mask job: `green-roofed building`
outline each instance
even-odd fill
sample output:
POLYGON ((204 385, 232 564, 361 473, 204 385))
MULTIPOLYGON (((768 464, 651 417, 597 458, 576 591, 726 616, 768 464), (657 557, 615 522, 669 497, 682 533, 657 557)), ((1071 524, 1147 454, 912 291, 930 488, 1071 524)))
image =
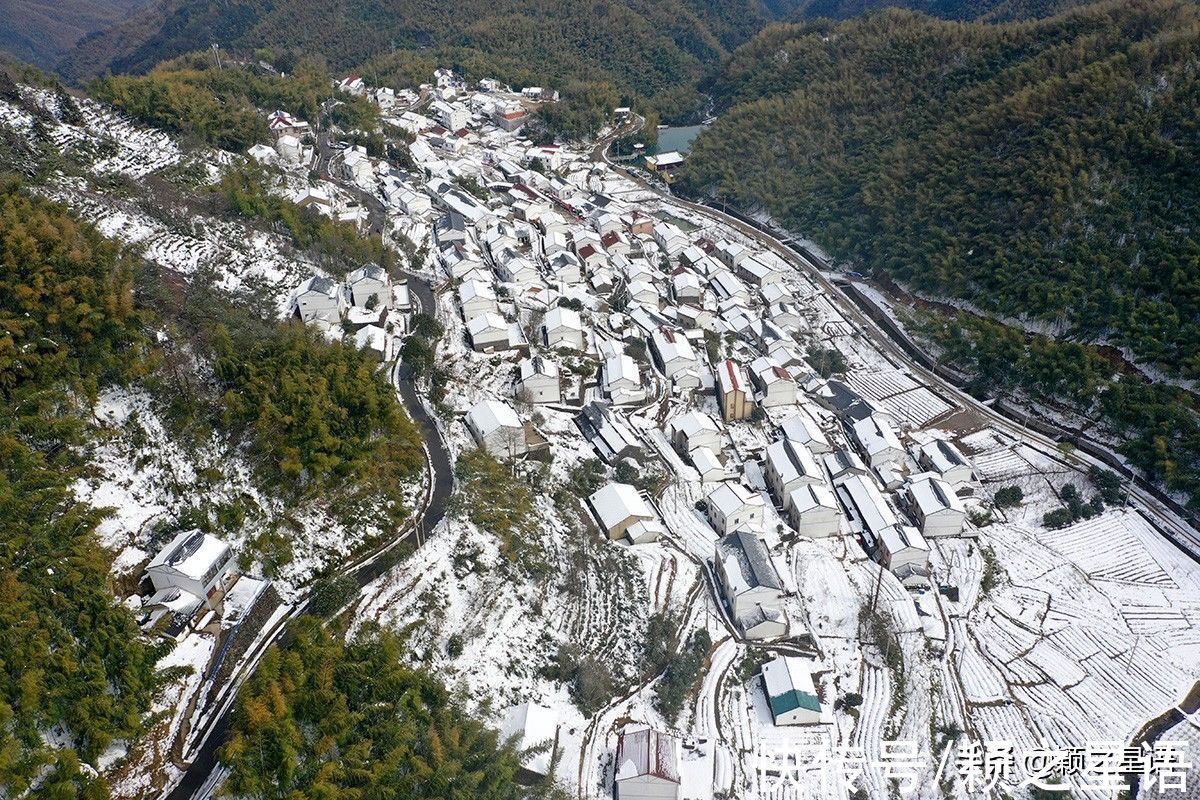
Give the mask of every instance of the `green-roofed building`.
POLYGON ((778 657, 762 666, 762 679, 769 706, 776 725, 793 725, 818 724, 823 721, 824 711, 816 691, 811 672, 811 661, 798 657, 778 657))

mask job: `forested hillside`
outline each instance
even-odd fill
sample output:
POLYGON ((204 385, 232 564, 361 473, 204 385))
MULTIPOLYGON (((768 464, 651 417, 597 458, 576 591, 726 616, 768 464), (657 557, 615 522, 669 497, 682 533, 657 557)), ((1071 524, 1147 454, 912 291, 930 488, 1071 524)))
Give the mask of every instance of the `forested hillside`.
POLYGON ((133 304, 133 261, 121 250, 49 203, 23 195, 17 182, 0 177, 0 542, 0 728, 0 796, 19 797, 49 769, 39 790, 44 797, 103 797, 104 785, 80 768, 80 760, 93 761, 114 740, 138 733, 154 687, 155 648, 138 632, 129 609, 114 603, 109 578, 110 555, 98 547, 94 531, 106 514, 76 502, 71 486, 87 464, 76 449, 87 443, 86 401, 103 383, 134 378, 151 364, 143 331, 143 318, 133 304), (51 729, 58 731, 53 744, 42 738, 51 729))
POLYGON ((845 19, 890 7, 900 7, 947 19, 967 20, 972 19, 1002 21, 1040 18, 1052 15, 1084 3, 1089 0, 798 0, 788 12, 779 16, 797 20, 822 18, 845 19))
POLYGON ((267 47, 277 52, 324 56, 335 69, 350 69, 397 48, 425 51, 446 65, 456 64, 475 77, 490 75, 518 84, 543 84, 561 87, 573 80, 608 81, 646 96, 671 109, 690 110, 698 103, 693 84, 706 68, 756 32, 772 15, 759 0, 622 0, 603 4, 576 0, 468 0, 464 2, 416 4, 399 0, 266 2, 262 0, 163 0, 125 24, 83 42, 59 67, 66 77, 79 81, 100 73, 145 72, 163 60, 209 47, 213 43, 241 51, 267 47))
MULTIPOLYGON (((234 151, 242 151, 268 137, 266 121, 259 109, 285 109, 301 118, 316 123, 320 104, 331 96, 329 69, 307 58, 290 64, 285 77, 254 66, 233 65, 218 69, 206 54, 193 54, 163 63, 144 76, 104 76, 89 84, 90 96, 117 108, 141 121, 172 133, 234 151)), ((378 124, 378 109, 364 99, 337 92, 339 103, 333 111, 334 121, 351 129, 371 130, 378 124)))
POLYGON ((733 56, 713 89, 728 112, 696 141, 683 183, 692 192, 721 194, 742 206, 763 206, 790 228, 819 242, 839 260, 895 278, 925 293, 964 298, 993 314, 1025 317, 1068 337, 1111 342, 1129 349, 1138 361, 1187 378, 1200 378, 1200 135, 1200 80, 1194 67, 1200 46, 1200 8, 1179 0, 1136 0, 1097 4, 1037 23, 1002 25, 947 22, 896 9, 841 23, 771 26, 733 56))
POLYGON ((88 34, 106 29, 123 20, 132 12, 146 6, 150 0, 4 0, 0 5, 0 50, 43 68, 50 68, 82 38, 88 34))
POLYGON ((231 794, 247 797, 328 798, 403 798, 407 800, 515 800, 526 795, 514 782, 519 760, 514 749, 500 745, 497 735, 463 713, 450 692, 427 673, 401 666, 405 656, 400 639, 386 633, 364 635, 347 645, 331 636, 312 617, 302 617, 294 626, 288 647, 269 651, 239 696, 230 737, 220 756, 232 771, 226 787, 231 794))

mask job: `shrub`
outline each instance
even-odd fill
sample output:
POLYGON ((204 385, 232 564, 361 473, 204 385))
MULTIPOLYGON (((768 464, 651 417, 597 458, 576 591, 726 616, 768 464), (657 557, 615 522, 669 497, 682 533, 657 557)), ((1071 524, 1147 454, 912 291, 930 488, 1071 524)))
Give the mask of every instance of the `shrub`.
POLYGON ((1001 508, 1019 506, 1023 500, 1023 490, 1018 486, 1010 485, 1002 487, 996 491, 994 498, 995 505, 1001 508))

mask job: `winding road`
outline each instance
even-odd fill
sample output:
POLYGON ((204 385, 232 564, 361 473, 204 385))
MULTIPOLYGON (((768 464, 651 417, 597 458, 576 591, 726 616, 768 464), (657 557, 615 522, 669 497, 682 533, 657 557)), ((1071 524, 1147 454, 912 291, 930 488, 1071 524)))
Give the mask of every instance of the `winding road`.
MULTIPOLYGON (((402 543, 416 536, 418 543, 443 520, 454 489, 453 463, 436 422, 420 398, 414 375, 409 364, 397 363, 392 376, 398 395, 411 418, 417 423, 423 440, 431 478, 424 509, 386 544, 346 565, 338 574, 350 577, 360 590, 386 573, 395 563, 386 557, 402 543)), ((237 692, 254 670, 263 654, 284 636, 289 621, 308 611, 309 599, 305 599, 275 622, 273 628, 255 644, 242 669, 230 678, 227 690, 209 699, 200 728, 193 740, 199 742, 180 781, 162 795, 163 800, 198 800, 214 796, 225 773, 217 757, 217 752, 227 739, 237 692)), ((432 310, 436 302, 429 282, 414 275, 406 275, 411 293, 422 310, 432 310)))

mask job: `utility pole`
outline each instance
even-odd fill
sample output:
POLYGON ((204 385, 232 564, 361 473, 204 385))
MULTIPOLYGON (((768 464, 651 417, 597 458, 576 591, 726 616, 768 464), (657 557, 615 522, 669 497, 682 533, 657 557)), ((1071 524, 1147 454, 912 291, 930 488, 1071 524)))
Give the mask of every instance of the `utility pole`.
POLYGON ((217 66, 219 71, 223 69, 220 56, 219 49, 219 44, 214 43, 210 46, 215 56, 217 66))
POLYGON ((876 612, 877 601, 881 590, 882 578, 884 567, 881 563, 876 563, 879 569, 871 603, 871 612, 874 613, 876 612))

